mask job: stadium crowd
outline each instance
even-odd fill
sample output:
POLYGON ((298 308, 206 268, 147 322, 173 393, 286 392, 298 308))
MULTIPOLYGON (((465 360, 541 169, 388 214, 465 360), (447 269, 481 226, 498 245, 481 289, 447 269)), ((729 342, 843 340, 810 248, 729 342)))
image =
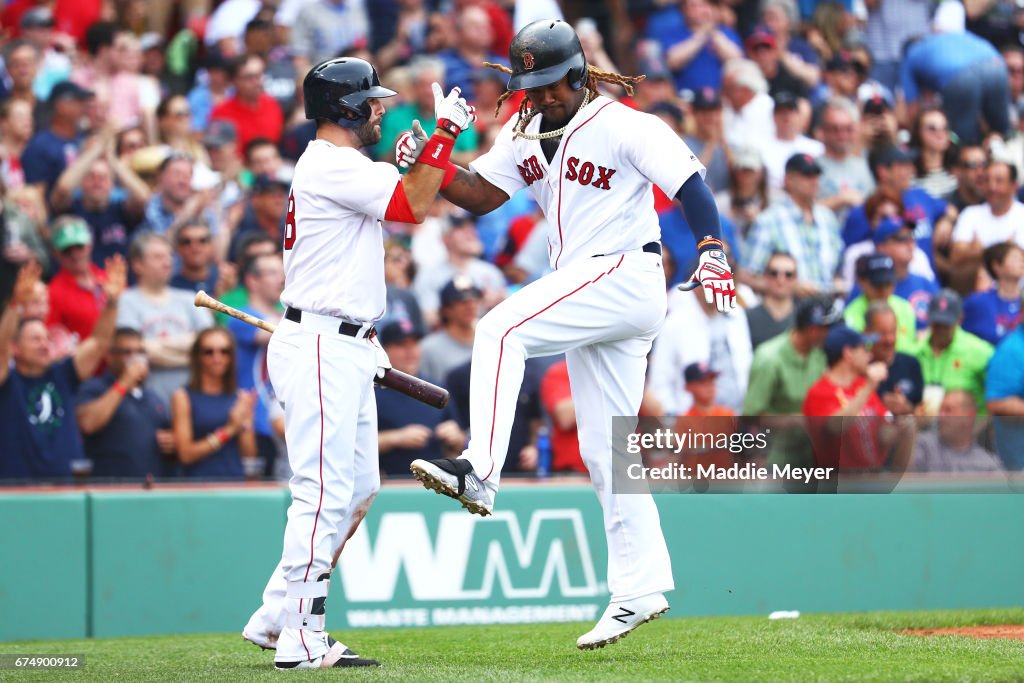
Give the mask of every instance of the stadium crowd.
MULTIPOLYGON (((656 188, 651 198, 662 225, 669 314, 651 353, 643 415, 686 419, 743 414, 780 429, 773 456, 792 460, 799 449, 784 436, 809 418, 863 417, 862 443, 844 464, 871 470, 898 460, 916 470, 949 472, 1024 469, 1024 365, 1024 328, 1019 328, 1024 264, 1024 10, 1008 0, 639 0, 627 3, 477 0, 238 0, 143 3, 136 0, 13 0, 3 8, 0 83, 0 300, 8 301, 0 318, 0 481, 287 478, 283 418, 264 369, 268 332, 192 305, 198 289, 272 323, 280 319, 284 275, 281 252, 291 168, 316 131, 301 110, 301 80, 311 65, 340 54, 368 59, 398 96, 387 101, 381 143, 367 154, 393 162, 395 140, 417 118, 428 132, 434 124, 431 82, 459 87, 480 113, 475 128, 458 138, 453 158, 464 165, 486 150, 523 99, 519 92, 497 109, 507 76, 483 63, 504 64, 515 29, 537 18, 562 15, 576 26, 590 63, 617 73, 647 75, 632 92, 610 88, 606 94, 667 121, 705 165, 740 288, 741 310, 721 315, 698 294, 674 288, 692 274, 698 254, 681 209, 656 188), (908 428, 903 416, 938 417, 932 430, 908 428)), ((476 320, 511 292, 549 269, 546 219, 524 191, 494 212, 476 218, 439 199, 423 225, 385 224, 388 309, 377 330, 394 366, 449 388, 452 403, 440 412, 394 392, 377 389, 381 472, 407 476, 410 460, 459 454, 467 440, 470 361, 476 320)), ((583 471, 564 359, 530 359, 510 443, 509 469, 519 472, 583 471)))

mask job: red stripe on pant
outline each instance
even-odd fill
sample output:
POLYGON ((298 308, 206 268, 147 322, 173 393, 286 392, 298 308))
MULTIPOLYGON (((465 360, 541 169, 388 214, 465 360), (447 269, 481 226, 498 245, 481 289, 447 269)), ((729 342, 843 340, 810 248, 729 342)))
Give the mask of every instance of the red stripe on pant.
MULTIPOLYGON (((311 535, 310 546, 310 557, 304 578, 307 582, 314 556, 315 534, 322 505, 324 488, 323 479, 323 451, 324 429, 324 414, 322 393, 320 335, 317 335, 317 349, 318 391, 320 410, 320 435, 319 458, 319 474, 320 492, 318 506, 311 535)), ((304 640, 301 628, 299 632, 300 639, 307 654, 307 659, 310 659, 310 654, 304 640)), ((302 611, 302 600, 300 599, 299 611, 302 611)))
POLYGON ((624 253, 618 262, 607 271, 602 273, 592 280, 584 283, 572 291, 560 297, 542 309, 509 328, 503 335, 499 347, 499 355, 496 373, 494 396, 492 408, 492 423, 490 433, 489 450, 488 454, 491 461, 491 467, 486 476, 482 477, 485 482, 494 471, 493 443, 496 415, 496 406, 498 394, 498 383, 500 376, 500 370, 503 353, 504 342, 506 338, 512 331, 588 286, 595 283, 605 276, 611 273, 620 266, 624 259, 624 253))

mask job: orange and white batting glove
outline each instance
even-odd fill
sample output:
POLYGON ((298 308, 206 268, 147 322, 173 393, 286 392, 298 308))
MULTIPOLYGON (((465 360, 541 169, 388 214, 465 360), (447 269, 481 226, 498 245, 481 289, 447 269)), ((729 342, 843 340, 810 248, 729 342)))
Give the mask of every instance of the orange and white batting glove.
POLYGON ((726 313, 736 309, 736 290, 732 272, 724 252, 724 246, 720 241, 706 236, 697 247, 701 250, 697 268, 689 281, 678 286, 680 290, 688 291, 702 285, 706 303, 715 305, 719 312, 726 313))

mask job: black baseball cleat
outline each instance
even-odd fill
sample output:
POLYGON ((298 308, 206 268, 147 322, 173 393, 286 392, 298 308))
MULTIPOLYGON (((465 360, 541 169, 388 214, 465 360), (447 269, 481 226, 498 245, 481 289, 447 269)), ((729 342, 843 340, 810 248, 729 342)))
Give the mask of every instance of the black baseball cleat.
POLYGON ((493 510, 493 494, 489 485, 481 480, 475 473, 470 462, 461 458, 443 458, 432 460, 417 459, 411 463, 410 468, 416 479, 429 489, 460 501, 464 507, 472 513, 484 516, 490 515, 493 510))
POLYGON ((377 660, 361 658, 353 651, 331 637, 327 635, 327 642, 330 648, 326 654, 312 660, 302 660, 294 662, 275 662, 276 669, 284 671, 306 669, 329 668, 365 667, 381 665, 377 660))

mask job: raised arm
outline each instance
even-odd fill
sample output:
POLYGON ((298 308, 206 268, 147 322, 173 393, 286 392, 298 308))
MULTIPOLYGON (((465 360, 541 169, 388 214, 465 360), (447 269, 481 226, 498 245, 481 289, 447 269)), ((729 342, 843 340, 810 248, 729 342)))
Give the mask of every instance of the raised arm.
POLYGON ((31 300, 36 284, 39 280, 41 273, 41 266, 35 261, 29 261, 19 269, 11 297, 0 315, 0 385, 5 383, 9 375, 11 363, 11 345, 16 334, 20 313, 20 308, 31 300))
POLYGON ((89 337, 76 348, 73 361, 79 379, 84 379, 94 374, 111 345, 116 325, 118 300, 127 283, 127 267, 122 256, 116 254, 105 261, 107 279, 103 286, 106 299, 104 307, 89 337))

